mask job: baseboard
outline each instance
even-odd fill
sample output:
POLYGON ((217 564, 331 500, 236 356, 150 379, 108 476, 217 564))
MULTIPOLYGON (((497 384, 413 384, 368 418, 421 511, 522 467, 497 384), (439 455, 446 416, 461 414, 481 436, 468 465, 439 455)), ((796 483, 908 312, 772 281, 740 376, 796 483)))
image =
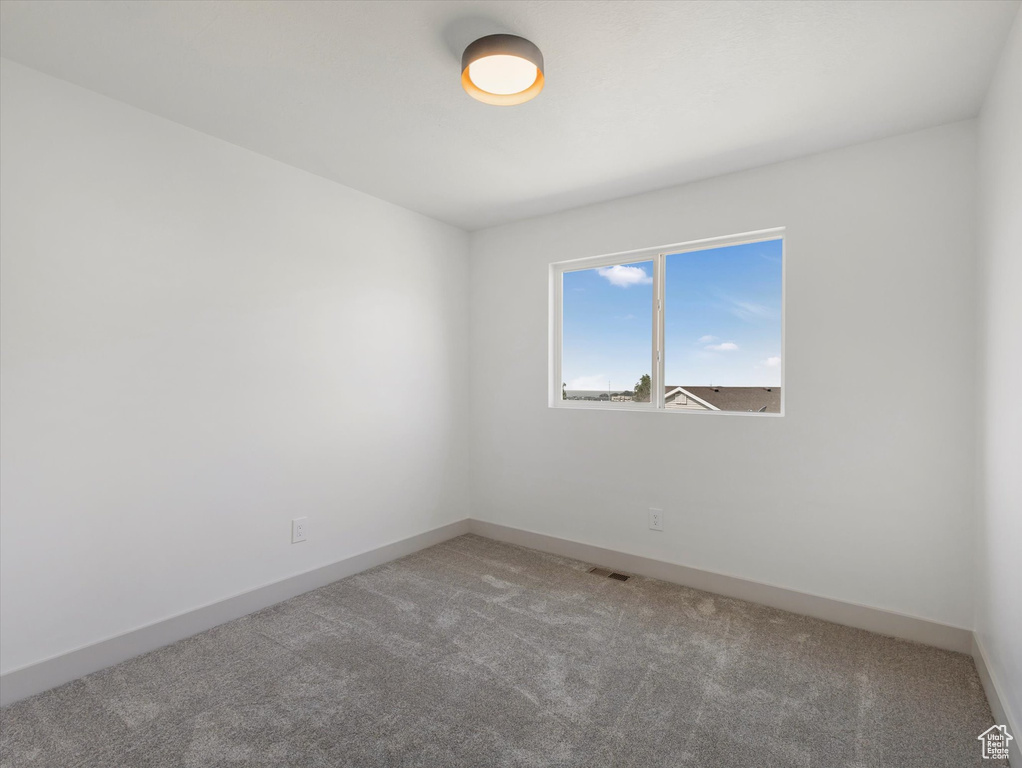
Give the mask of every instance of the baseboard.
POLYGON ((846 602, 560 538, 483 521, 464 519, 246 592, 7 673, 0 677, 0 702, 3 706, 164 646, 316 588, 469 532, 482 536, 765 605, 853 627, 973 655, 996 719, 1008 725, 1014 735, 1019 732, 1006 713, 980 644, 971 631, 889 611, 846 602))
POLYGON ((632 554, 488 522, 471 519, 469 523, 470 532, 486 537, 588 562, 639 575, 655 578, 832 622, 962 653, 970 653, 972 648, 972 632, 968 629, 946 625, 916 617, 819 596, 632 554))
POLYGON ((978 635, 974 633, 972 645, 972 653, 979 676, 981 682, 992 711, 994 723, 1008 726, 1008 730, 1015 738, 1009 743, 1010 765, 1022 766, 1022 731, 1019 727, 1019 722, 1008 708, 1008 699, 1001 693, 1004 689, 999 683, 992 670, 987 653, 978 635))
POLYGON ((470 522, 465 519, 281 580, 169 618, 9 672, 0 677, 0 707, 9 704, 185 638, 316 588, 429 547, 468 532, 470 522))

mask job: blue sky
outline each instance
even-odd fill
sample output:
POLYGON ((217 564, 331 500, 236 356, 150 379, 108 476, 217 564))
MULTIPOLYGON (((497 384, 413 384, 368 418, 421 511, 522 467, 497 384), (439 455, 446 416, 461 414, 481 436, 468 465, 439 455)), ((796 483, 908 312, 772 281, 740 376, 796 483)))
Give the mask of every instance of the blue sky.
MULTIPOLYGON (((781 324, 781 240, 776 240, 666 256, 665 293, 665 345, 666 385, 780 386, 781 324)), ((618 391, 631 389, 642 374, 651 372, 653 265, 652 261, 563 273, 563 347, 562 372, 569 389, 598 390, 609 388, 618 391)))

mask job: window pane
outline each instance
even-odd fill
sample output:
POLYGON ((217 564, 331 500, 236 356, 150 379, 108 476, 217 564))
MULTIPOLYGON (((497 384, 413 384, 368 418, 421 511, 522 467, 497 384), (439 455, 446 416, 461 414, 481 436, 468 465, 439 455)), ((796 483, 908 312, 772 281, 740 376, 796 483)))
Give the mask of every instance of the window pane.
POLYGON ((563 399, 609 402, 649 402, 652 352, 653 261, 646 261, 615 266, 564 272, 562 287, 562 351, 563 399))
POLYGON ((781 400, 781 373, 782 243, 781 239, 667 255, 665 259, 665 294, 664 319, 666 407, 670 409, 711 410, 780 413, 781 400))

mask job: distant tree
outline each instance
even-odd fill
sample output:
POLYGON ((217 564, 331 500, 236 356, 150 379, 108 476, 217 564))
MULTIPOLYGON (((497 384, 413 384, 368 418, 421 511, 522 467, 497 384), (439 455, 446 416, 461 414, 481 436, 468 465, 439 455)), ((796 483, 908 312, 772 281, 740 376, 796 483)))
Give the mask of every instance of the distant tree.
POLYGON ((566 390, 566 383, 562 383, 562 400, 566 400, 567 399, 566 390))
POLYGON ((651 376, 647 374, 641 377, 639 381, 635 386, 633 400, 637 402, 650 402, 651 388, 651 376))

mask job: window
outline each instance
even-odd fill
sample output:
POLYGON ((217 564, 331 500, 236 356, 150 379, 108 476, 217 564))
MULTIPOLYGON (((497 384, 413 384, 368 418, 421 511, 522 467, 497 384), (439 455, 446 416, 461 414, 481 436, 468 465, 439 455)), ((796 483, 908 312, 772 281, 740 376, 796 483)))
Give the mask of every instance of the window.
POLYGON ((551 406, 605 409, 627 409, 665 412, 782 414, 783 410, 783 229, 748 234, 552 265, 551 406))

